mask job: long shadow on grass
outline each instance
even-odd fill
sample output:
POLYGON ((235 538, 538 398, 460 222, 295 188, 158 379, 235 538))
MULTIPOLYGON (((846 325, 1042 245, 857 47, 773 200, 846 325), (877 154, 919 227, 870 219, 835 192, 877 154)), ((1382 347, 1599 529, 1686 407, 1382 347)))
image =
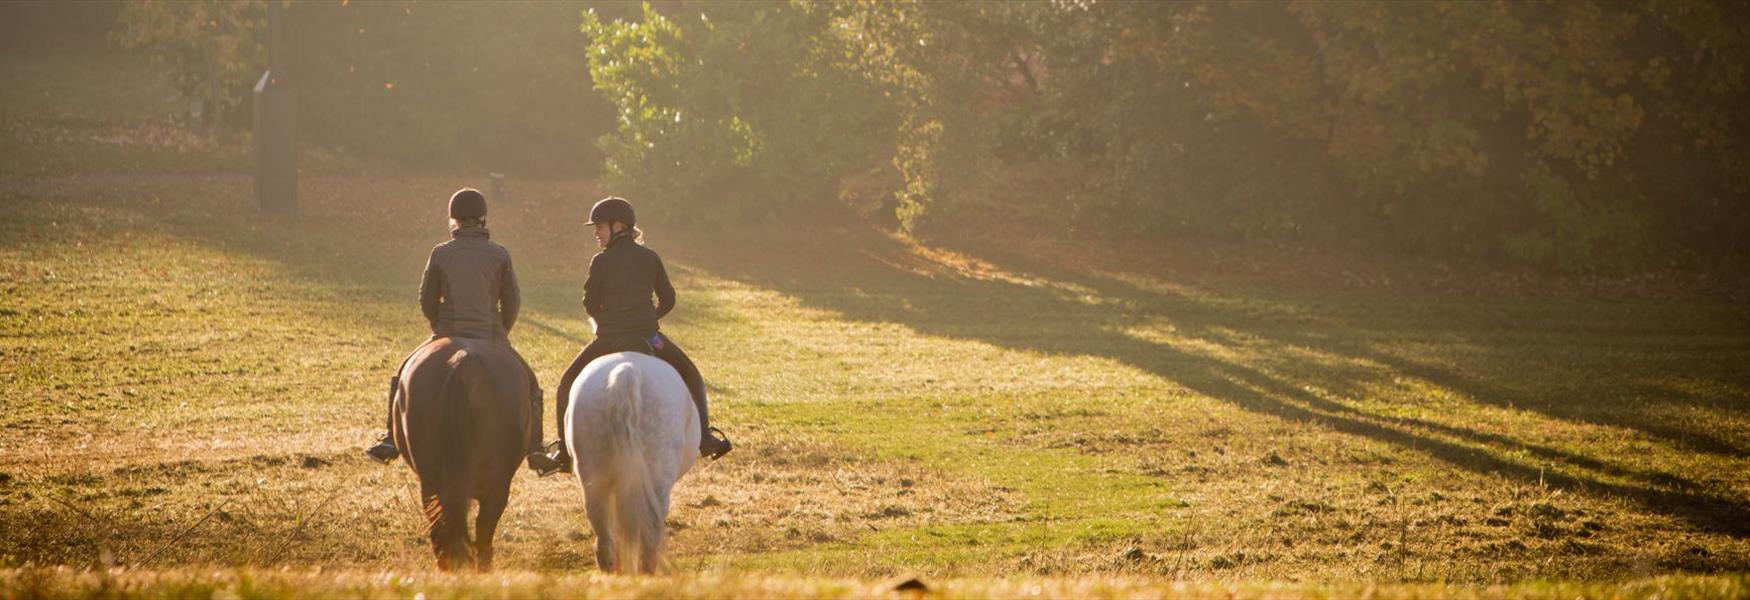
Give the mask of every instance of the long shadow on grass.
MULTIPOLYGON (((1739 537, 1750 536, 1750 507, 1738 499, 1716 496, 1685 476, 1627 468, 1607 460, 1520 441, 1508 436, 1415 420, 1381 418, 1307 390, 1304 386, 1262 370, 1123 334, 1122 328, 1141 318, 1165 316, 1191 337, 1230 346, 1230 332, 1355 360, 1369 361, 1489 403, 1516 404, 1522 399, 1501 387, 1459 376, 1455 372, 1374 350, 1337 324, 1310 332, 1280 331, 1263 324, 1270 316, 1255 309, 1155 293, 1139 300, 1137 290, 1077 274, 1033 271, 1080 288, 1066 288, 1010 279, 954 276, 919 260, 906 245, 883 237, 854 235, 828 241, 787 238, 781 243, 710 239, 680 251, 682 259, 717 275, 780 291, 803 302, 856 320, 900 323, 927 335, 975 340, 1010 349, 1111 358, 1249 411, 1317 425, 1424 453, 1460 468, 1585 492, 1633 499, 1651 512, 1675 516, 1701 529, 1739 537), (1549 470, 1502 457, 1517 449, 1564 464, 1549 470), (1606 481, 1588 471, 1633 482, 1606 481)), ((1528 407, 1551 417, 1630 427, 1689 447, 1740 456, 1741 450, 1724 438, 1653 421, 1656 417, 1597 416, 1535 405, 1528 407)), ((1448 330, 1441 335, 1459 335, 1496 356, 1511 356, 1519 349, 1487 346, 1488 340, 1448 330)), ((1301 371, 1320 369, 1309 363, 1301 371)))
MULTIPOLYGON (((1744 399, 1725 394, 1709 396, 1639 381, 1623 381, 1624 370, 1657 371, 1661 362, 1670 375, 1683 372, 1731 373, 1738 358, 1708 346, 1672 347, 1637 338, 1720 335, 1704 317, 1701 325, 1670 319, 1660 319, 1655 330, 1637 330, 1620 315, 1607 310, 1560 312, 1499 304, 1482 310, 1509 314, 1486 314, 1483 323, 1441 323, 1428 316, 1408 325, 1369 315, 1342 325, 1329 324, 1318 328, 1291 328, 1259 326, 1271 316, 1266 313, 1230 310, 1203 311, 1204 304, 1182 296, 1171 296, 1164 304, 1164 313, 1197 312, 1202 320, 1174 319, 1186 335, 1229 346, 1235 341, 1216 329, 1235 330, 1279 345, 1303 347, 1383 365, 1393 372, 1421 380, 1494 407, 1529 410, 1560 420, 1636 430, 1687 450, 1737 458, 1750 457, 1750 452, 1737 440, 1670 420, 1670 408, 1703 408, 1723 412, 1746 413, 1744 399), (1566 384, 1562 393, 1541 393, 1510 377, 1469 375, 1456 364, 1421 361, 1378 350, 1363 333, 1398 339, 1455 339, 1482 347, 1487 364, 1472 364, 1476 371, 1521 373, 1527 379, 1555 375, 1566 384), (1626 350, 1638 355, 1628 359, 1616 355, 1626 350), (1608 356, 1605 361, 1575 359, 1608 356), (1687 327, 1689 331, 1669 331, 1673 327, 1687 327), (1591 347, 1603 336, 1602 347, 1591 347), (1538 341, 1554 348, 1538 348, 1538 341)), ((1068 271, 1010 253, 997 255, 1003 262, 1101 290, 1102 295, 1160 297, 1157 291, 1068 271)), ((1740 387, 1750 387, 1750 380, 1729 382, 1740 387)), ((1673 309, 1669 314, 1692 318, 1673 309)), ((1746 329, 1727 327, 1728 333, 1746 329)))

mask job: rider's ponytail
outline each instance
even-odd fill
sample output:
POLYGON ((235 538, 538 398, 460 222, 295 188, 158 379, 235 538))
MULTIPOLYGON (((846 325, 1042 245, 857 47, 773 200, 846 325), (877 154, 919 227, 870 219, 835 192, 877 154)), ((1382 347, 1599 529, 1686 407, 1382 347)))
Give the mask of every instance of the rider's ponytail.
POLYGON ((632 238, 632 241, 640 245, 644 245, 644 232, 639 228, 635 226, 628 226, 628 228, 620 230, 612 235, 612 239, 617 239, 627 237, 632 238))

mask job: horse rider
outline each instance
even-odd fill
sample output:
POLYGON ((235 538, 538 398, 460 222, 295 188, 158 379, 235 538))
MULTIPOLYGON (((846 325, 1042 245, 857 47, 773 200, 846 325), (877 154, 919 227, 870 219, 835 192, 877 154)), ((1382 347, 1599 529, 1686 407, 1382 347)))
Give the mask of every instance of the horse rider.
POLYGON ((602 251, 591 259, 582 302, 595 324, 595 338, 581 350, 561 377, 556 396, 557 417, 560 424, 558 448, 549 456, 556 462, 568 466, 571 459, 564 447, 564 415, 571 385, 588 363, 599 357, 630 348, 652 354, 673 366, 685 382, 699 415, 701 428, 700 455, 713 460, 731 451, 732 445, 720 431, 710 426, 705 384, 697 367, 674 342, 659 330, 658 321, 676 306, 676 294, 660 257, 652 250, 643 245, 643 231, 637 227, 633 206, 625 199, 610 196, 592 206, 588 225, 593 226, 596 240, 602 251))
MULTIPOLYGON (((452 195, 447 206, 451 239, 435 246, 430 253, 419 289, 420 308, 430 325, 432 335, 421 347, 441 337, 475 338, 500 341, 528 369, 528 365, 509 343, 508 334, 517 319, 520 306, 520 291, 508 250, 491 240, 485 222, 487 203, 483 193, 471 188, 463 188, 452 195)), ((527 434, 527 460, 530 470, 548 474, 561 467, 542 452, 541 410, 542 394, 530 368, 531 417, 527 434)), ((386 431, 377 444, 366 451, 371 458, 386 464, 399 455, 390 432, 386 431)), ((390 379, 389 422, 392 427, 394 402, 401 388, 399 374, 411 354, 390 379)))

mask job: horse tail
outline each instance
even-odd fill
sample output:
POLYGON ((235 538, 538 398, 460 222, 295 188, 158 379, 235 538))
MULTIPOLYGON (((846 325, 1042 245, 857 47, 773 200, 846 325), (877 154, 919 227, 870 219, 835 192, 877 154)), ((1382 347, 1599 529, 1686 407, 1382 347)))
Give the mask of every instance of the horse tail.
POLYGON ((646 557, 654 559, 660 551, 664 529, 662 501, 650 474, 641 431, 643 406, 641 373, 633 363, 627 362, 615 366, 608 376, 606 395, 611 450, 607 472, 612 474, 609 494, 613 504, 610 520, 621 572, 642 573, 654 571, 656 564, 646 564, 646 557))
POLYGON ((428 521, 431 525, 431 537, 437 547, 446 549, 452 563, 471 561, 472 543, 468 536, 468 513, 475 490, 475 471, 472 467, 474 418, 473 397, 484 382, 484 372, 478 359, 464 350, 458 350, 448 361, 449 370, 442 389, 440 439, 443 450, 437 469, 437 494, 426 507, 428 521))

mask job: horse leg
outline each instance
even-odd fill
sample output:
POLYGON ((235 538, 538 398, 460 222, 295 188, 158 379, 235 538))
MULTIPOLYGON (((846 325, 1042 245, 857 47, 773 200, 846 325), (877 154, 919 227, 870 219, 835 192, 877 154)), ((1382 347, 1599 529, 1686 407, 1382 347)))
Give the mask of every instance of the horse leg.
POLYGON ((616 572, 617 562, 615 555, 609 510, 611 491, 606 485, 595 484, 585 486, 585 495, 586 511, 596 538, 596 561, 599 569, 605 573, 616 572))
POLYGON ((667 519, 671 504, 671 494, 673 483, 665 485, 656 485, 656 491, 659 499, 656 518, 657 536, 655 543, 646 545, 642 549, 640 564, 646 574, 655 574, 665 542, 667 533, 667 519))
POLYGON ((476 561, 476 569, 480 572, 487 572, 492 569, 493 553, 492 543, 497 525, 508 503, 508 481, 505 490, 501 493, 494 493, 479 500, 479 510, 475 518, 475 537, 474 546, 476 561))
POLYGON ((433 492, 424 492, 422 496, 427 523, 428 535, 434 554, 438 569, 445 572, 450 571, 456 567, 456 560, 447 544, 448 539, 449 519, 441 508, 439 503, 437 494, 433 492))
POLYGON ((466 497, 451 499, 446 504, 444 496, 437 494, 425 495, 425 510, 428 523, 429 535, 440 570, 448 571, 465 567, 473 563, 472 547, 468 540, 467 522, 470 503, 466 497))

